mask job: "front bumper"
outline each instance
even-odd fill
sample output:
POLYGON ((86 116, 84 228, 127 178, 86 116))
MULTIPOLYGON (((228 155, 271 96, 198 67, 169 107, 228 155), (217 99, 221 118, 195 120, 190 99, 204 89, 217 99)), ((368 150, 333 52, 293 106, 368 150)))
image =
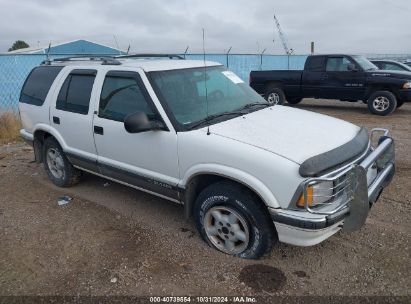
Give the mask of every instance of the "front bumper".
MULTIPOLYGON (((358 163, 352 164, 343 170, 332 176, 314 178, 310 178, 305 181, 303 187, 304 189, 315 182, 322 181, 339 181, 343 176, 347 181, 347 192, 344 197, 340 197, 338 202, 329 202, 318 208, 309 207, 306 202, 304 209, 269 209, 277 231, 280 241, 296 245, 305 246, 314 245, 324 240, 341 229, 345 231, 354 231, 360 229, 364 224, 368 215, 368 211, 378 199, 383 189, 390 183, 395 172, 395 165, 394 142, 386 130, 376 129, 372 131, 383 131, 384 135, 380 137, 378 146, 361 161, 358 163), (372 167, 377 167, 377 173, 373 181, 367 182, 367 172, 372 167)), ((306 191, 304 190, 305 199, 306 197, 306 191)))

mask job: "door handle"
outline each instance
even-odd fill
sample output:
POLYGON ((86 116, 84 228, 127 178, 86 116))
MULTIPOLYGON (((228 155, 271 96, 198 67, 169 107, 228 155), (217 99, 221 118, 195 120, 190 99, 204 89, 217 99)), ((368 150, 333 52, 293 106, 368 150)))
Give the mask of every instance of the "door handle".
POLYGON ((60 124, 60 118, 55 116, 53 116, 53 123, 58 124, 60 124))
POLYGON ((103 127, 99 126, 94 126, 94 133, 102 135, 104 134, 104 130, 103 127))
POLYGON ((325 74, 321 76, 321 80, 324 80, 329 78, 330 77, 326 74, 325 74))

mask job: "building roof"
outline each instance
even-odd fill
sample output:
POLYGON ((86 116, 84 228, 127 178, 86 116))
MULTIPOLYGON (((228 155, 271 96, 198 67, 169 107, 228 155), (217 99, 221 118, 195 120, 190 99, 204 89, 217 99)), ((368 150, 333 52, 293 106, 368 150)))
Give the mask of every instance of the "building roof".
POLYGON ((49 45, 43 46, 31 47, 20 49, 6 53, 9 54, 46 54, 48 51, 50 55, 56 54, 58 55, 67 54, 76 54, 80 55, 93 54, 98 54, 115 55, 124 54, 126 53, 116 48, 115 48, 98 43, 83 39, 76 40, 70 41, 54 44, 50 42, 50 50, 49 50, 49 45))

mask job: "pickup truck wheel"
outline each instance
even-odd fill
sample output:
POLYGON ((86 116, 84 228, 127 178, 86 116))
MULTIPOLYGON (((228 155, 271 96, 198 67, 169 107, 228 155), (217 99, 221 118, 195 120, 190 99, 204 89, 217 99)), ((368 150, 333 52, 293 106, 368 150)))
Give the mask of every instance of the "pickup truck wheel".
POLYGON ((195 215, 197 228, 203 239, 212 247, 225 253, 239 257, 249 259, 256 259, 269 252, 276 237, 275 229, 267 213, 261 205, 257 202, 258 198, 253 194, 240 186, 227 182, 220 182, 209 186, 201 192, 196 201, 195 208, 195 215))
POLYGON ((290 104, 294 104, 292 105, 300 103, 303 99, 304 98, 289 98, 291 99, 287 99, 287 102, 290 104))
POLYGON ((280 88, 276 87, 272 87, 268 89, 265 94, 265 98, 268 102, 269 104, 273 105, 277 105, 277 104, 281 105, 284 104, 285 100, 285 96, 283 91, 280 88))
POLYGON ((383 116, 387 115, 391 113, 396 109, 397 105, 397 101, 395 95, 388 91, 377 91, 370 96, 367 102, 369 111, 374 114, 378 115, 383 116))
POLYGON ((50 179, 56 186, 63 187, 68 187, 78 183, 81 175, 81 171, 73 167, 65 155, 62 149, 59 144, 55 139, 50 137, 45 140, 43 148, 43 152, 44 166, 47 174, 50 179))

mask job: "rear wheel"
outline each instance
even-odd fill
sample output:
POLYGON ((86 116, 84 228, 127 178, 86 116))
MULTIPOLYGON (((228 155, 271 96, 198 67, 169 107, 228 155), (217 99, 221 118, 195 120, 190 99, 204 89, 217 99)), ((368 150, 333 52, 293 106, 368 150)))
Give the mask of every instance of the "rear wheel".
POLYGON ((68 187, 76 184, 79 180, 81 175, 81 171, 73 167, 65 155, 61 147, 57 141, 54 138, 50 137, 45 140, 43 148, 43 153, 44 166, 47 174, 50 179, 56 186, 63 187, 68 187))
POLYGON ((204 240, 211 246, 222 252, 242 258, 253 259, 258 258, 270 251, 273 243, 276 239, 276 235, 274 226, 264 206, 258 200, 260 199, 248 190, 239 185, 228 182, 219 182, 209 186, 201 192, 196 201, 195 206, 195 217, 198 230, 204 240))
POLYGON ((274 86, 268 88, 265 94, 265 98, 269 104, 273 105, 277 105, 277 104, 281 105, 284 104, 285 100, 285 96, 283 91, 279 88, 274 86))
POLYGON ((377 91, 370 96, 367 102, 369 111, 374 114, 378 115, 383 116, 387 115, 391 113, 396 109, 397 105, 397 101, 395 95, 388 91, 377 91))

